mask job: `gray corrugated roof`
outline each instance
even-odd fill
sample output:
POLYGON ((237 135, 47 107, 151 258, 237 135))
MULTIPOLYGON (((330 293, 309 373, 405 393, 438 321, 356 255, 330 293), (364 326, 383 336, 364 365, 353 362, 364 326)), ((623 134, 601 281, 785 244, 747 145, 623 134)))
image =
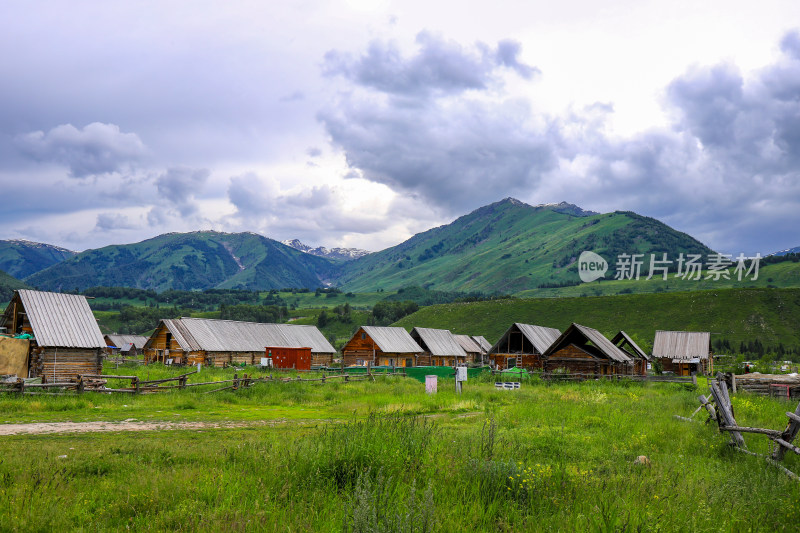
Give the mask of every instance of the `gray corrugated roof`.
POLYGON ((481 348, 484 353, 487 353, 492 347, 491 343, 482 336, 470 336, 481 348))
POLYGON ((120 348, 127 344, 133 344, 138 349, 142 349, 147 341, 148 337, 136 335, 116 335, 106 335, 105 337, 114 346, 120 348))
POLYGON ((362 326, 362 328, 382 351, 388 353, 402 353, 417 354, 425 352, 413 339, 409 333, 404 328, 398 327, 362 326))
POLYGON ((561 334, 558 329, 534 325, 518 323, 514 323, 488 351, 495 354, 501 345, 515 329, 520 331, 524 336, 533 346, 538 353, 544 353, 561 334))
POLYGON ((466 357, 466 353, 449 330, 415 327, 411 333, 412 338, 420 337, 420 346, 427 347, 427 351, 432 355, 439 356, 447 356, 466 357))
POLYGON ((576 324, 572 324, 578 329, 598 348, 612 359, 618 362, 632 362, 632 358, 622 351, 603 335, 599 331, 592 328, 576 324))
POLYGON ((619 347, 623 340, 627 342, 630 346, 636 356, 649 360, 650 356, 646 354, 630 336, 624 331, 620 330, 617 335, 613 338, 611 342, 615 345, 619 347))
POLYGON ((335 354, 336 350, 324 336, 320 330, 315 326, 311 325, 280 324, 279 326, 285 337, 296 347, 311 347, 312 353, 329 354, 335 354))
POLYGON ((23 289, 17 291, 32 328, 37 345, 47 347, 95 348, 106 348, 106 343, 85 297, 81 295, 76 295, 28 290, 23 289))
POLYGON ((335 350, 314 325, 305 325, 273 324, 184 317, 180 319, 166 319, 162 320, 182 349, 189 351, 230 352, 255 352, 262 351, 267 347, 310 347, 313 353, 335 353, 335 350))
POLYGON ((474 339, 468 335, 453 335, 454 338, 466 353, 472 353, 481 354, 482 350, 478 343, 474 339))
POLYGON ((626 363, 632 363, 633 359, 616 346, 598 331, 592 328, 573 323, 548 349, 543 355, 550 356, 564 345, 572 343, 571 337, 576 334, 591 342, 598 350, 612 360, 617 362, 626 363))
POLYGON ((667 357, 673 359, 689 359, 694 358, 707 359, 709 356, 710 344, 710 332, 665 331, 658 330, 655 335, 653 347, 653 357, 667 357))

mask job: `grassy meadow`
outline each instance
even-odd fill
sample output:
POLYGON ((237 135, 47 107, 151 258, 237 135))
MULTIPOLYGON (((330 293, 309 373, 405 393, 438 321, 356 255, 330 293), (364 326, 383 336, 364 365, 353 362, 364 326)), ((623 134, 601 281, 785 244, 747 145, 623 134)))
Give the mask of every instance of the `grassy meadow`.
POLYGON ((766 345, 800 347, 800 289, 782 289, 752 288, 648 294, 567 298, 538 298, 445 304, 426 307, 400 320, 396 325, 408 328, 418 325, 434 328, 450 329, 454 332, 485 336, 490 342, 494 343, 513 322, 520 322, 564 329, 574 322, 595 328, 610 338, 622 329, 629 333, 643 349, 650 351, 656 329, 713 332, 711 340, 726 339, 737 346, 740 342, 758 339, 766 345))
MULTIPOLYGON (((469 381, 459 396, 443 381, 437 395, 426 395, 422 383, 404 378, 379 378, 375 383, 260 383, 247 390, 206 395, 194 390, 139 396, 103 395, 20 397, 8 395, 0 399, 1 422, 108 420, 224 420, 254 423, 240 427, 163 431, 4 436, 0 443, 0 530, 39 531, 66 530, 401 531, 694 531, 795 530, 800 518, 800 485, 760 459, 733 452, 712 425, 676 421, 672 414, 689 415, 697 405, 697 391, 680 384, 586 382, 545 384, 532 377, 518 391, 497 391, 489 375, 469 381), (648 456, 651 467, 633 464, 638 455, 648 456)), ((733 401, 739 423, 781 429, 792 405, 777 400, 740 394, 733 401)), ((745 436, 750 450, 767 453, 766 437, 745 436)), ((135 372, 150 372, 151 379, 180 371, 152 366, 135 372)), ((232 370, 209 370, 205 377, 229 378, 232 370)), ((785 462, 790 469, 800 471, 800 463, 794 455, 785 462)))

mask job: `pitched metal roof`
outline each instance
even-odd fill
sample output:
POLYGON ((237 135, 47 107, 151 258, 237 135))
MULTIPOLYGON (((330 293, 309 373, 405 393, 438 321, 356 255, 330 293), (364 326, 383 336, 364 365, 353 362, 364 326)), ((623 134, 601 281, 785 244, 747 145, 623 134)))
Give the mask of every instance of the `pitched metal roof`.
POLYGON ((479 344, 471 337, 468 335, 453 335, 454 338, 466 353, 472 353, 481 354, 483 350, 479 344))
POLYGON ((406 353, 417 354, 425 352, 413 339, 409 333, 404 328, 398 327, 362 326, 362 328, 382 351, 388 353, 406 353))
POLYGON ((611 342, 625 351, 620 345, 627 343, 630 347, 633 352, 634 356, 643 358, 649 361, 650 357, 646 352, 640 348, 636 342, 624 331, 620 330, 617 335, 613 338, 611 342))
POLYGON ((708 359, 710 350, 710 332, 665 331, 658 330, 655 334, 653 349, 653 357, 667 357, 673 359, 687 360, 693 358, 708 359))
POLYGON ((564 346, 569 344, 573 344, 575 335, 581 337, 586 341, 590 341, 603 355, 616 362, 625 363, 632 363, 633 359, 628 355, 616 346, 598 331, 592 328, 573 323, 547 350, 543 355, 550 356, 564 346))
POLYGON ((133 344, 138 349, 142 349, 147 341, 149 337, 137 335, 119 335, 115 334, 113 335, 106 335, 105 338, 114 346, 120 348, 127 344, 133 344))
POLYGON ((262 351, 267 347, 310 347, 313 353, 335 353, 335 350, 314 325, 305 325, 273 324, 183 317, 179 319, 163 319, 162 321, 172 334, 175 341, 186 351, 231 352, 255 352, 262 351))
POLYGON ((558 329, 534 325, 518 323, 514 323, 489 350, 490 353, 497 353, 501 345, 515 329, 521 332, 526 339, 531 343, 536 351, 541 354, 545 352, 561 334, 558 329))
POLYGON ((427 351, 432 355, 439 356, 447 356, 466 357, 466 352, 456 340, 453 335, 449 330, 415 327, 410 334, 414 338, 419 337, 421 346, 427 347, 427 351))
POLYGON ((310 347, 312 353, 329 354, 335 354, 336 350, 330 343, 316 326, 310 325, 278 324, 280 329, 284 335, 294 347, 310 347))
POLYGON ((491 343, 482 336, 470 336, 481 348, 484 353, 487 353, 492 347, 491 343))
POLYGON ((106 348, 106 343, 85 297, 81 295, 66 294, 22 289, 17 291, 22 305, 33 330, 33 334, 38 345, 46 347, 94 348, 106 348))

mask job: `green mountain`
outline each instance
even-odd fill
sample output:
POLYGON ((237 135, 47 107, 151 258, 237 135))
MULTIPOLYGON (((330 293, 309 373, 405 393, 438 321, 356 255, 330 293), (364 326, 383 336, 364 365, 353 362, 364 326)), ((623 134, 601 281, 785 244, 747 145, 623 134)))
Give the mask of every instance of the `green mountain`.
POLYGON ((14 277, 22 279, 55 264, 75 256, 76 252, 48 244, 34 242, 23 240, 0 240, 0 269, 14 277))
MULTIPOLYGON (((2 271, 0 271, 0 305, 11 300, 14 290, 26 288, 30 288, 25 283, 2 271)), ((2 312, 3 307, 1 307, 0 312, 2 312)))
POLYGON ((514 293, 535 288, 579 284, 576 260, 581 252, 586 250, 598 253, 608 261, 610 270, 606 277, 613 277, 616 258, 619 254, 649 253, 667 253, 669 258, 677 259, 679 253, 707 255, 714 252, 695 239, 656 220, 628 212, 601 214, 586 211, 567 203, 532 206, 511 198, 478 209, 448 224, 423 232, 396 246, 355 260, 340 266, 335 281, 343 290, 356 291, 390 290, 414 285, 440 290, 514 293))
POLYGON ((757 340, 769 350, 780 351, 780 346, 800 354, 800 289, 757 288, 753 289, 725 289, 667 293, 565 298, 542 298, 499 300, 472 303, 446 304, 425 307, 393 324, 410 329, 415 326, 450 329, 455 333, 483 335, 493 344, 513 322, 520 322, 564 329, 574 322, 595 328, 610 337, 623 330, 630 334, 643 349, 650 350, 656 330, 710 331, 716 353, 741 352, 740 346, 757 340))
POLYGON ((170 233, 137 243, 124 245, 113 245, 82 252, 74 257, 34 274, 26 279, 29 284, 45 290, 70 290, 101 286, 123 286, 161 291, 169 289, 192 290, 212 288, 230 288, 256 290, 290 287, 318 287, 330 276, 334 263, 329 260, 300 252, 271 239, 252 233, 238 233, 232 234, 209 231, 186 233, 170 233))

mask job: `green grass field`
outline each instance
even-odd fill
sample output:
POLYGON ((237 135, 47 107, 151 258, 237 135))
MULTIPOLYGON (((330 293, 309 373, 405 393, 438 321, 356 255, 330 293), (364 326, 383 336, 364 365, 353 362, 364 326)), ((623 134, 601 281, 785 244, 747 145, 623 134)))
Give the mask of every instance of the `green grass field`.
MULTIPOLYGON (((794 531, 800 518, 800 485, 759 459, 733 452, 712 425, 675 421, 672 414, 688 415, 697 406, 697 392, 679 384, 579 383, 546 384, 528 379, 518 391, 496 391, 488 376, 468 381, 461 396, 442 383, 436 396, 425 395, 423 383, 397 377, 349 384, 287 383, 258 384, 247 390, 206 395, 191 390, 155 395, 130 396, 8 397, 0 398, 0 421, 159 420, 236 421, 254 423, 246 427, 159 431, 4 436, 0 443, 0 529, 26 531, 81 530, 326 531, 794 531), (649 456, 651 467, 632 464, 639 454, 649 456)), ((740 394, 733 399, 738 421, 743 425, 782 428, 791 405, 777 400, 740 394)), ((745 436, 750 450, 767 453, 766 437, 745 436)), ((135 370, 152 378, 181 370, 154 366, 135 370)), ((232 370, 209 370, 207 375, 223 380, 232 370)), ((793 455, 785 465, 797 472, 800 462, 793 455)))
MULTIPOLYGON (((347 292, 326 294, 321 294, 315 297, 315 291, 307 292, 298 292, 294 293, 286 291, 282 291, 277 294, 290 305, 294 305, 299 309, 316 309, 331 308, 349 303, 352 308, 364 310, 370 309, 379 301, 387 297, 396 293, 396 291, 376 292, 366 292, 350 293, 352 296, 347 296, 347 292)), ((268 293, 262 293, 263 296, 268 293)))

